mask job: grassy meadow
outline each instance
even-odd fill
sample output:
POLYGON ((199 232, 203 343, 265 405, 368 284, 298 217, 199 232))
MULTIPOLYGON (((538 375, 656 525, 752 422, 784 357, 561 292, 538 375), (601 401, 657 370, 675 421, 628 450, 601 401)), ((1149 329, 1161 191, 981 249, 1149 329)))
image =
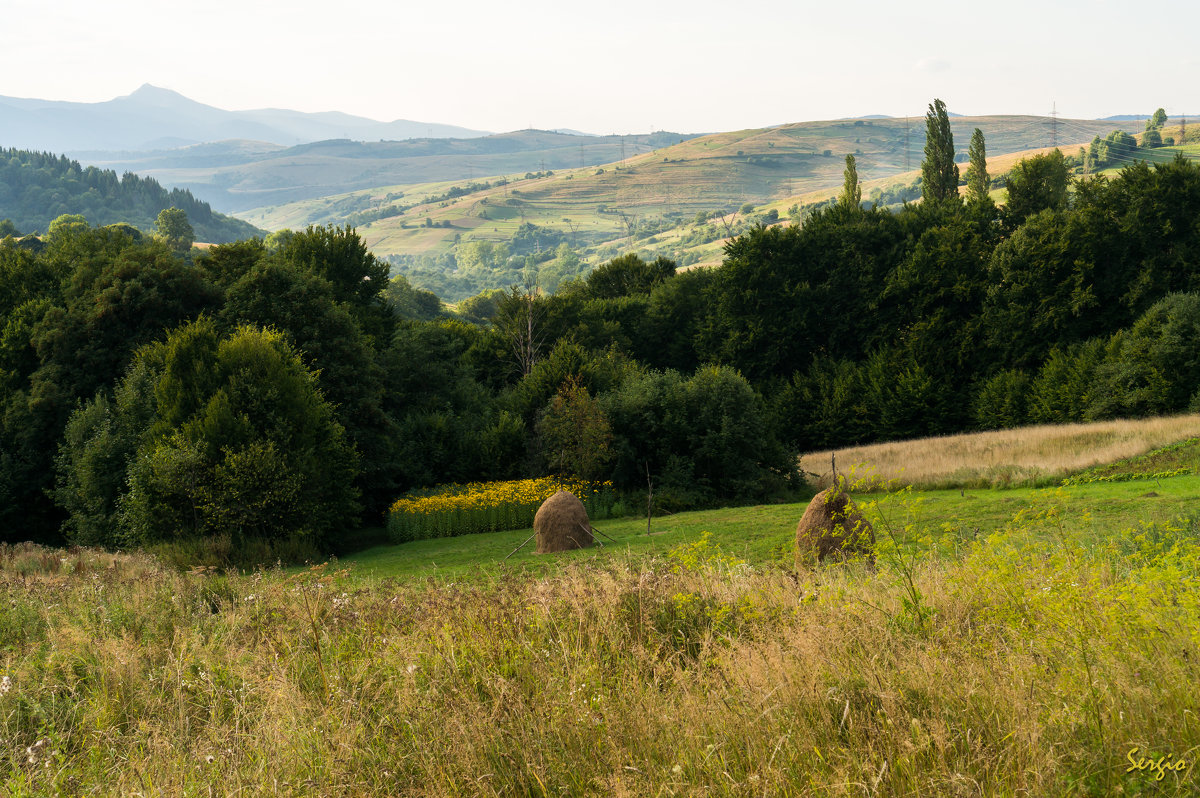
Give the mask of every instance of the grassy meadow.
POLYGON ((1200 584, 1200 475, 1105 481, 1105 473, 1138 474, 1145 461, 1126 461, 1068 487, 861 492, 855 498, 878 530, 878 563, 815 568, 793 564, 792 537, 804 503, 686 513, 646 518, 601 522, 603 547, 550 557, 524 549, 505 560, 529 530, 420 541, 375 549, 311 568, 236 574, 173 571, 147 555, 11 546, 0 549, 0 735, 9 795, 709 795, 754 796, 1194 795, 1200 743, 1200 584))

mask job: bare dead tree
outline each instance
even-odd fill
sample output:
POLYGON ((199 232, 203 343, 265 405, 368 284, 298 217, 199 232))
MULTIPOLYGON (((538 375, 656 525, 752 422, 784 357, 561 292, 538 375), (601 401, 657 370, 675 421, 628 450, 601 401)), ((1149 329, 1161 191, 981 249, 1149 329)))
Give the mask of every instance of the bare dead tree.
POLYGON ((542 309, 536 284, 528 279, 524 288, 513 286, 509 294, 505 297, 493 323, 506 342, 516 368, 522 377, 528 376, 539 359, 544 341, 544 334, 541 328, 542 309))
POLYGON ((727 214, 722 212, 719 218, 725 228, 727 233, 727 237, 731 238, 734 236, 734 232, 732 226, 727 218, 727 214))

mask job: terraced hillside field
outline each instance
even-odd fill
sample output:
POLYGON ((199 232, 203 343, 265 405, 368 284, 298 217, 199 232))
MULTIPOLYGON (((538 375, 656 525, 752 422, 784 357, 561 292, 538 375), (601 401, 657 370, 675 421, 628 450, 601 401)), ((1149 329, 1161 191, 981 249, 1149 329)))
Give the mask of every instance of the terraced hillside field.
MULTIPOLYGON (((521 174, 474 179, 491 185, 471 191, 467 180, 389 185, 317 199, 258 208, 239 215, 266 229, 353 221, 365 211, 381 218, 357 226, 375 252, 381 256, 439 254, 469 240, 508 241, 526 222, 559 231, 585 258, 596 260, 630 248, 670 256, 686 264, 718 259, 723 239, 747 222, 786 216, 791 206, 820 202, 835 193, 843 182, 844 156, 854 153, 865 196, 911 186, 918 175, 924 146, 924 118, 809 122, 704 136, 628 157, 605 166, 554 170, 554 174, 525 180, 521 174), (444 192, 456 185, 460 195, 449 199, 444 192), (699 221, 697 214, 722 214, 699 221), (737 214, 748 203, 753 209, 737 214)), ((952 124, 962 160, 973 129, 980 128, 986 135, 991 173, 1006 171, 1021 157, 1045 150, 1056 140, 1055 124, 1048 117, 954 117, 952 124)), ((1068 152, 1118 127, 1135 132, 1142 123, 1057 120, 1057 142, 1068 152)))

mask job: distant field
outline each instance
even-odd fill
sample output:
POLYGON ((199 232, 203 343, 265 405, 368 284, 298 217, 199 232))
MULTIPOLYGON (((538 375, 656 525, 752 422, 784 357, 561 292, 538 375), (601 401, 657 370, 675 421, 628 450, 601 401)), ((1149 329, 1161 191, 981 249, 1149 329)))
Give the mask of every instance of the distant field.
MULTIPOLYGON (((1141 455, 1157 447, 1200 436, 1200 414, 1175 417, 1101 422, 1070 425, 1048 425, 887 443, 806 454, 800 460, 801 469, 818 477, 820 486, 829 483, 832 455, 836 455, 838 471, 870 485, 973 486, 1043 483, 1087 468, 1141 455)), ((1192 450, 1196 467, 1200 468, 1200 446, 1192 450)))

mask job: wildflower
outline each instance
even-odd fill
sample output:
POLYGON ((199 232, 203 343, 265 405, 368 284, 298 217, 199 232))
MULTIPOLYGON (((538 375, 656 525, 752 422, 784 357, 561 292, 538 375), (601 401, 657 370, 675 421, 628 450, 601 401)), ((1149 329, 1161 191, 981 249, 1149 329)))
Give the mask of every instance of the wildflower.
POLYGON ((33 745, 26 748, 27 762, 32 765, 37 764, 43 754, 43 751, 50 742, 49 738, 43 738, 34 743, 33 745))
POLYGON ((215 756, 211 754, 208 754, 205 759, 206 763, 211 764, 215 762, 215 756))
POLYGON ((672 774, 678 775, 682 773, 682 769, 681 765, 677 764, 672 768, 672 774))
POLYGON ((7 694, 11 690, 12 686, 11 678, 6 674, 0 681, 0 695, 7 694))

